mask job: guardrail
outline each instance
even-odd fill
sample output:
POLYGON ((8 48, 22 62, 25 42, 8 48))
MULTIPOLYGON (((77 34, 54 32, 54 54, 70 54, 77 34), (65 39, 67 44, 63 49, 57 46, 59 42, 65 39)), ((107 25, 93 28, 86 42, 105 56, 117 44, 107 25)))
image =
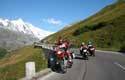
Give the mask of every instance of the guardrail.
POLYGON ((36 47, 43 48, 53 50, 54 46, 53 44, 49 44, 41 43, 35 43, 34 46, 34 48, 38 48, 36 47))

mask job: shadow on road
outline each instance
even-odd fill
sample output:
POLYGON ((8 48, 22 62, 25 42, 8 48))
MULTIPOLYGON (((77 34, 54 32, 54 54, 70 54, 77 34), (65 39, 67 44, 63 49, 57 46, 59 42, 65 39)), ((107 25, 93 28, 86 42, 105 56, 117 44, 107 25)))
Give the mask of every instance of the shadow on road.
POLYGON ((84 60, 89 60, 85 58, 83 58, 81 54, 75 54, 75 59, 84 60))
POLYGON ((79 56, 75 57, 75 59, 78 59, 83 60, 83 57, 77 57, 79 56))
POLYGON ((63 72, 58 65, 53 71, 51 68, 52 71, 58 73, 63 74, 67 72, 63 72))

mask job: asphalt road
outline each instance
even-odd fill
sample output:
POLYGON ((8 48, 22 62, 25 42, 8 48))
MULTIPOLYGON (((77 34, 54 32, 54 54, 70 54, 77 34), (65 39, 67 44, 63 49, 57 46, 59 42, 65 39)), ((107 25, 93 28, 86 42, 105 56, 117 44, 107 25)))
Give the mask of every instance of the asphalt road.
POLYGON ((104 52, 96 51, 96 57, 89 57, 89 60, 85 60, 81 59, 81 56, 79 55, 77 50, 75 50, 76 59, 74 59, 74 63, 72 67, 73 68, 68 69, 68 72, 64 74, 55 72, 53 72, 43 77, 38 79, 39 80, 125 80, 125 55, 120 55, 116 53, 106 52, 104 52))

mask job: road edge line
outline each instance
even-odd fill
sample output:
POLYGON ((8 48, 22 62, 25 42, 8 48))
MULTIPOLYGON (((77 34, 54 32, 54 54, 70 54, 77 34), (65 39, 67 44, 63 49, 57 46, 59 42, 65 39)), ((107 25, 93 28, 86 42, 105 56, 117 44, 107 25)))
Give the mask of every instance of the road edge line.
POLYGON ((119 52, 107 51, 100 50, 96 50, 97 52, 101 52, 108 53, 116 54, 120 55, 125 56, 125 54, 119 52))
POLYGON ((118 63, 119 62, 115 62, 113 63, 122 69, 125 70, 125 67, 118 63))

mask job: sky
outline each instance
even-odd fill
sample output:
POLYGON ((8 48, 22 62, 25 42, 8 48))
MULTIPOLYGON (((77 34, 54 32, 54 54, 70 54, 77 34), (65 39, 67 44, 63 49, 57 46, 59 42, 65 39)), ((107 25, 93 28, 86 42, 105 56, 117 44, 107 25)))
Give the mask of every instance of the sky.
POLYGON ((117 0, 0 0, 0 18, 14 20, 19 18, 23 19, 26 22, 28 22, 34 25, 35 26, 48 31, 55 32, 56 32, 61 29, 72 24, 81 20, 83 20, 90 16, 94 14, 103 8, 107 5, 108 5, 116 1, 117 0))

